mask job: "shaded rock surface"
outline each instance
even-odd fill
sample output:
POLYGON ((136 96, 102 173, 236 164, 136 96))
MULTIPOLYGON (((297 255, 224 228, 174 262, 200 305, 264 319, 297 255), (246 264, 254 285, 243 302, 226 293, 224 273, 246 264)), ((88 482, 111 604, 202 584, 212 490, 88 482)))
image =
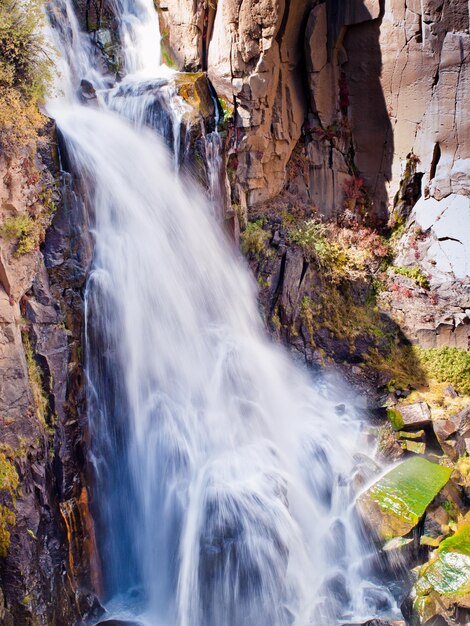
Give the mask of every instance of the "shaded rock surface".
POLYGON ((32 175, 26 160, 0 163, 3 193, 0 197, 0 216, 4 222, 11 216, 24 216, 37 240, 30 252, 18 254, 16 240, 3 235, 1 239, 0 306, 0 438, 5 452, 15 466, 19 476, 19 490, 14 511, 16 517, 6 555, 0 565, 5 624, 68 626, 82 616, 98 615, 99 607, 94 596, 82 590, 91 589, 94 582, 90 567, 93 537, 93 530, 83 489, 84 431, 80 406, 83 401, 81 368, 79 356, 81 340, 81 293, 87 269, 85 238, 86 227, 75 207, 67 204, 65 195, 44 243, 38 224, 49 223, 59 201, 54 179, 57 172, 51 148, 54 144, 51 129, 40 144, 32 175), (74 511, 72 503, 82 498, 82 506, 74 511), (81 552, 76 557, 73 545, 81 545, 81 552))
POLYGON ((434 432, 441 447, 444 453, 448 455, 454 462, 458 457, 466 454, 470 454, 470 406, 445 420, 435 420, 433 423, 434 432))

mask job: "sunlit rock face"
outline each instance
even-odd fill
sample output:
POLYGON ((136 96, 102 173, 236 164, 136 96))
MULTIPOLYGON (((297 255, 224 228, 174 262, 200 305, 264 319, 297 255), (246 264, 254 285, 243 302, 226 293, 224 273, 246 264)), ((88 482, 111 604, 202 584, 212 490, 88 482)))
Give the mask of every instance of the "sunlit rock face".
POLYGON ((322 187, 325 215, 341 211, 340 190, 348 171, 348 153, 353 147, 355 163, 373 200, 376 214, 384 219, 392 206, 410 153, 417 156, 424 194, 441 199, 451 193, 468 194, 469 123, 464 114, 465 103, 468 99, 469 26, 468 3, 464 0, 435 2, 427 1, 368 0, 291 2, 268 0, 220 0, 205 8, 202 2, 164 2, 160 6, 171 49, 178 65, 206 69, 218 93, 236 104, 237 200, 251 207, 276 196, 284 186, 286 164, 303 131, 318 127, 325 129, 348 122, 353 138, 344 145, 315 145, 304 158, 308 169, 314 171, 323 163, 332 173, 322 178, 305 176, 305 186, 311 198, 315 198, 315 188, 322 187), (339 148, 333 160, 327 156, 339 148))
POLYGON ((356 164, 370 184, 382 185, 386 192, 378 201, 391 203, 397 191, 407 157, 412 152, 419 160, 418 172, 423 173, 423 188, 426 195, 433 195, 439 199, 453 191, 466 192, 461 171, 470 152, 468 120, 463 111, 464 102, 468 97, 468 67, 470 44, 468 33, 468 2, 423 3, 385 2, 382 18, 376 22, 349 29, 345 38, 345 46, 349 59, 345 67, 350 77, 351 116, 356 149, 356 164), (367 40, 375 28, 375 59, 367 40), (377 89, 371 93, 371 82, 375 80, 377 89))

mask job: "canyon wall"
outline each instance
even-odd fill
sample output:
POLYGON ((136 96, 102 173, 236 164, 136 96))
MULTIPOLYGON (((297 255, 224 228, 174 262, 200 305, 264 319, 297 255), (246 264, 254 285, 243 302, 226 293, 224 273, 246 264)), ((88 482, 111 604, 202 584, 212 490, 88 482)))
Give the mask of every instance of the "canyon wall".
POLYGON ((235 109, 235 136, 232 147, 237 153, 237 182, 242 203, 250 208, 279 194, 285 185, 286 165, 301 137, 305 133, 322 138, 326 144, 310 149, 307 159, 310 172, 305 181, 307 192, 324 205, 317 207, 328 214, 342 210, 341 194, 334 189, 341 186, 341 173, 356 173, 363 178, 377 215, 384 218, 393 206, 410 154, 418 159, 424 194, 440 200, 452 194, 468 195, 469 123, 464 111, 468 96, 468 74, 470 46, 468 1, 418 0, 407 2, 392 0, 303 1, 262 0, 219 0, 215 2, 181 0, 159 3, 165 41, 179 68, 204 69, 220 95, 232 102, 235 109), (329 163, 332 173, 315 172, 329 163), (341 142, 336 135, 347 136, 347 142, 341 142))
MULTIPOLYGON (((157 0, 165 60, 186 71, 206 72, 229 118, 224 130, 229 215, 236 214, 244 227, 249 220, 266 219, 260 248, 246 253, 260 285, 261 299, 272 333, 313 364, 324 365, 326 356, 347 367, 344 372, 382 388, 390 378, 388 369, 378 369, 376 360, 363 369, 364 354, 382 355, 386 336, 427 346, 469 347, 468 281, 470 270, 470 132, 468 115, 470 46, 468 1, 456 0, 157 0), (378 259, 372 259, 369 279, 353 281, 338 301, 341 290, 290 241, 282 222, 288 215, 352 225, 357 219, 398 232, 398 269, 419 267, 427 275, 433 290, 415 287, 407 276, 395 276, 381 293, 379 313, 370 305, 378 259), (348 328, 343 328, 345 306, 349 313, 348 328)), ((0 219, 13 227, 0 235, 0 471, 5 475, 0 522, 1 579, 0 622, 6 626, 35 624, 64 626, 100 610, 94 594, 100 587, 88 492, 86 463, 87 433, 83 384, 83 291, 91 255, 86 212, 76 193, 65 159, 58 194, 59 174, 51 128, 39 141, 37 154, 0 158, 0 219)), ((100 29, 103 3, 78 2, 88 30, 100 29)), ((380 248, 380 241, 367 230, 368 245, 380 248)))
POLYGON ((401 235, 395 265, 422 269, 436 292, 432 305, 418 298, 411 303, 393 293, 383 300, 410 338, 424 346, 453 345, 469 348, 470 328, 466 293, 470 272, 470 132, 468 116, 470 51, 469 8, 467 0, 354 0, 340 1, 225 0, 213 1, 160 2, 160 16, 166 49, 177 66, 205 69, 219 96, 233 108, 233 127, 227 131, 226 161, 233 205, 242 221, 287 212, 350 224, 358 217, 383 228, 386 224, 401 235))
POLYGON ((82 205, 71 191, 69 177, 65 172, 61 194, 58 186, 57 151, 52 127, 49 123, 35 146, 28 145, 11 156, 0 160, 0 367, 0 460, 1 470, 0 549, 1 553, 0 582, 2 593, 0 605, 0 623, 6 626, 34 624, 51 626, 75 623, 80 615, 89 616, 100 608, 94 595, 88 592, 99 585, 95 560, 94 538, 85 479, 86 432, 81 354, 82 336, 82 292, 92 249, 87 243, 88 230, 82 205))

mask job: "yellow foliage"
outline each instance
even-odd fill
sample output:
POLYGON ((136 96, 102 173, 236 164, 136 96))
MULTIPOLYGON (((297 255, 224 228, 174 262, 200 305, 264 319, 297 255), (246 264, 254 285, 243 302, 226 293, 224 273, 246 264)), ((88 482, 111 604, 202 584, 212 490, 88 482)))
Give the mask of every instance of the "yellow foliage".
MULTIPOLYGON (((14 506, 16 502, 16 494, 18 489, 19 481, 18 474, 13 464, 9 461, 4 453, 0 451, 0 493, 4 493, 10 497, 14 506)), ((0 507, 0 557, 6 557, 10 543, 10 533, 9 528, 15 525, 16 519, 16 515, 8 506, 1 504, 0 507)))
POLYGON ((41 33, 41 27, 43 16, 40 0, 0 0, 0 148, 11 155, 25 146, 34 145, 37 138, 37 132, 44 123, 44 117, 39 113, 38 104, 43 100, 50 78, 50 73, 52 64, 49 51, 41 33))
POLYGON ((28 100, 23 97, 19 91, 13 88, 2 87, 0 83, 0 146, 6 151, 11 154, 17 152, 24 147, 33 146, 37 138, 38 130, 45 124, 45 118, 40 113, 34 100, 28 100))

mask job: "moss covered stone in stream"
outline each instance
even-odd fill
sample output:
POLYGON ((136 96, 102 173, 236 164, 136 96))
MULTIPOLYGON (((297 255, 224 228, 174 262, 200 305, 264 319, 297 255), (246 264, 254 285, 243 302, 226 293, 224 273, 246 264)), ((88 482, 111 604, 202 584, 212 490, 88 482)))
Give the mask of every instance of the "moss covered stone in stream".
POLYGON ((381 539, 388 540, 394 537, 406 535, 416 526, 430 504, 448 481, 452 472, 450 468, 445 467, 431 463, 425 459, 416 457, 408 459, 393 469, 377 482, 364 494, 360 498, 358 502, 359 509, 365 520, 369 522, 381 539))

